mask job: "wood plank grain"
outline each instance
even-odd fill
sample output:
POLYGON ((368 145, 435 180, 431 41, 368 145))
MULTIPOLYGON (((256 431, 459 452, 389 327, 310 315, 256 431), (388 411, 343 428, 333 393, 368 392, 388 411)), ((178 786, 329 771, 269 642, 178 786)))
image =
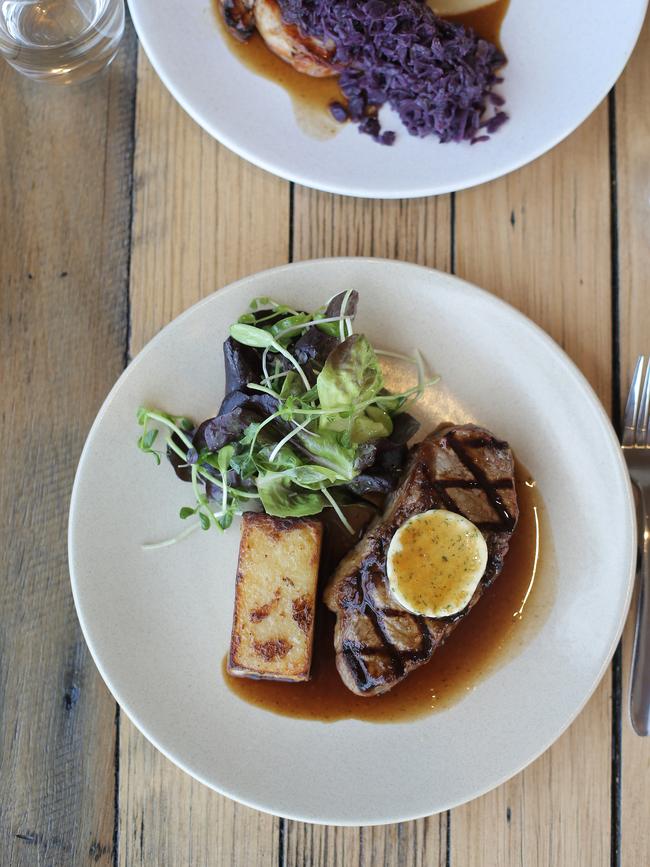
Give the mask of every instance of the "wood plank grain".
MULTIPOLYGON (((450 197, 405 201, 378 201, 347 198, 296 187, 294 205, 294 255, 296 259, 351 255, 396 258, 449 270, 451 261, 450 197)), ((306 864, 312 867, 346 867, 353 864, 362 867, 378 864, 388 867, 444 864, 446 855, 446 815, 385 827, 333 828, 286 822, 284 863, 289 867, 306 864)))
MULTIPOLYGON (((133 241, 131 263, 131 354, 135 354, 164 324, 197 300, 237 277, 287 261, 289 242, 289 185, 243 162, 202 132, 170 97, 141 52, 138 67, 133 241)), ((120 831, 119 864, 124 865, 197 864, 264 865, 277 863, 279 820, 238 805, 199 784, 173 766, 122 715, 120 723, 120 831)))
POLYGON ((3 371, 0 404, 5 461, 0 489, 0 548, 3 552, 0 591, 0 862, 13 865, 112 864, 114 818, 115 704, 100 679, 81 635, 71 596, 66 555, 66 524, 73 476, 86 433, 103 398, 123 367, 126 338, 126 304, 135 53, 135 41, 129 31, 109 74, 82 87, 60 89, 31 83, 0 62, 0 216, 0 341, 3 371))
POLYGON ((276 865, 278 861, 279 839, 279 819, 242 806, 198 783, 160 754, 122 714, 120 721, 120 822, 119 863, 125 867, 175 865, 194 867, 206 865, 242 867, 276 865))
MULTIPOLYGON (((573 136, 545 157, 509 177, 456 196, 456 256, 458 273, 509 301, 547 330, 567 351, 589 379, 606 406, 610 405, 612 360, 611 345, 610 212, 607 106, 603 105, 573 136)), ((452 813, 452 863, 457 867, 489 863, 513 865, 604 865, 610 863, 610 703, 611 677, 608 672, 592 700, 566 734, 537 762, 500 788, 452 813)))
POLYGON ((293 256, 296 260, 332 256, 372 256, 400 259, 449 271, 451 263, 450 200, 448 196, 428 199, 381 201, 336 196, 296 186, 294 201, 294 219, 295 223, 293 256))
POLYGON ((310 825, 292 821, 286 823, 284 858, 285 867, 304 865, 311 867, 377 867, 444 867, 446 860, 447 813, 420 820, 386 826, 345 828, 310 825))
MULTIPOLYGON (((626 72, 617 86, 617 173, 618 199, 620 346, 621 400, 625 399, 637 354, 650 353, 650 296, 648 290, 648 257, 650 250, 650 117, 646 108, 650 103, 650 20, 648 18, 641 38, 626 72)), ((650 799, 650 738, 639 738, 634 734, 629 721, 629 677, 636 605, 634 599, 623 640, 622 741, 621 809, 621 864, 625 867, 641 867, 650 863, 650 824, 648 820, 650 799)))

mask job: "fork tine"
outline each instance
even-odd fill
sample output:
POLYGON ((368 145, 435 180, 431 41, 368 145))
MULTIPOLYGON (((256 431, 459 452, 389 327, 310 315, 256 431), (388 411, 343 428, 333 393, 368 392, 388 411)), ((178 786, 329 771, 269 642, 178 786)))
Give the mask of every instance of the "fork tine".
POLYGON ((642 379, 644 360, 644 355, 638 357, 633 376, 625 409, 624 416, 623 445, 630 446, 635 445, 635 433, 639 409, 642 379))
POLYGON ((642 390, 641 399, 636 425, 636 434, 635 441, 637 446, 644 446, 647 444, 648 428, 648 417, 650 406, 650 364, 648 364, 642 390))

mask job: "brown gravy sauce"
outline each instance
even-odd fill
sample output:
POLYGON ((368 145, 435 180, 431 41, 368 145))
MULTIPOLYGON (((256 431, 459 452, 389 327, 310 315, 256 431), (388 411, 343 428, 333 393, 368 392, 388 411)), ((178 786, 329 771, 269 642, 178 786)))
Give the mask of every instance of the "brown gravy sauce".
MULTIPOLYGON (((214 13, 225 42, 231 52, 252 72, 281 86, 291 98, 297 122, 303 131, 312 137, 323 140, 333 138, 341 128, 341 124, 333 119, 328 108, 332 101, 344 101, 336 77, 316 78, 298 72, 268 49, 261 37, 256 32, 247 43, 240 42, 230 34, 222 19, 219 0, 212 0, 214 13)), ((481 36, 498 45, 501 26, 511 0, 498 0, 472 12, 448 17, 448 19, 472 28, 481 36)), ((435 8, 435 0, 429 3, 435 8)))
POLYGON ((224 40, 230 51, 250 70, 256 74, 281 86, 291 98, 297 122, 301 129, 311 137, 323 140, 334 137, 342 125, 333 119, 328 106, 334 101, 341 101, 343 97, 339 87, 337 77, 316 78, 297 72, 294 68, 271 52, 257 32, 246 42, 239 42, 228 31, 222 19, 218 0, 213 0, 213 8, 224 40))
POLYGON ((384 696, 358 697, 345 687, 336 669, 333 642, 334 615, 321 603, 317 615, 311 682, 298 684, 282 683, 230 677, 226 670, 226 657, 222 664, 223 676, 230 690, 245 702, 283 716, 330 722, 350 718, 374 722, 395 722, 412 720, 453 705, 474 688, 479 679, 495 669, 519 650, 538 629, 551 607, 554 594, 553 553, 542 500, 536 487, 523 467, 517 466, 517 485, 520 516, 501 575, 427 664, 416 670, 384 696))

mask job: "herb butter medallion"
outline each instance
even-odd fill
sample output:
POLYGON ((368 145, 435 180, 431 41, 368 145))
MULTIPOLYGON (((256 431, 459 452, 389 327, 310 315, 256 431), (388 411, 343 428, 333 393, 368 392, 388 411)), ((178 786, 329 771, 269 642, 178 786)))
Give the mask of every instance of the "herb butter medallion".
POLYGON ((481 532, 474 524, 461 515, 445 510, 429 510, 412 517, 399 527, 392 538, 387 555, 387 571, 391 593, 402 606, 413 613, 436 618, 447 617, 461 612, 470 601, 485 571, 487 563, 487 545, 481 532))

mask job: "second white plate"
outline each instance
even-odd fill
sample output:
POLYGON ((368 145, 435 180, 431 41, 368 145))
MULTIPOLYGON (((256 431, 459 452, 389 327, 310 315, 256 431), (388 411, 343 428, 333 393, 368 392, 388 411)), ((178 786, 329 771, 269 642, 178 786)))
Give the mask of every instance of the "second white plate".
POLYGON ((202 127, 239 155, 272 173, 308 186, 340 194, 382 198, 412 197, 443 193, 472 186, 506 174, 546 152, 576 128, 602 100, 620 74, 634 46, 644 18, 647 0, 588 0, 512 0, 502 30, 502 42, 508 58, 502 90, 511 119, 491 140, 479 145, 441 145, 432 139, 419 140, 408 135, 394 115, 386 113, 387 128, 396 129, 399 137, 394 147, 381 147, 349 124, 331 140, 319 141, 307 136, 296 123, 290 99, 282 88, 246 69, 225 44, 209 0, 128 0, 139 38, 161 79, 181 105, 202 127))

